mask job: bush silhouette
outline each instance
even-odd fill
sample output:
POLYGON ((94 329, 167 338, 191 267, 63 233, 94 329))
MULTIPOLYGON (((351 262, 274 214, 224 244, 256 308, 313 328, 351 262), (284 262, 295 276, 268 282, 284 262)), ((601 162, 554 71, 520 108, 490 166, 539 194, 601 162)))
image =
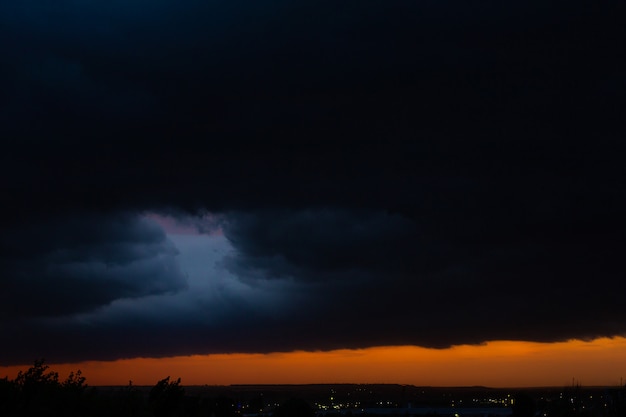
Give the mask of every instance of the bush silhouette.
POLYGON ((179 378, 175 381, 171 381, 169 376, 157 382, 157 383, 151 390, 149 396, 149 402, 155 416, 158 417, 170 417, 178 414, 183 405, 185 393, 184 389, 180 385, 181 379, 179 378))

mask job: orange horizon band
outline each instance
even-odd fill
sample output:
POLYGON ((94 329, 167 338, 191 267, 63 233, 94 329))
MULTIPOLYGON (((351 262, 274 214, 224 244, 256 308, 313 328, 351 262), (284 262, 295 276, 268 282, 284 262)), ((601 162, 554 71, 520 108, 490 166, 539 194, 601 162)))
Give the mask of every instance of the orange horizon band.
MULTIPOLYGON (((338 350, 326 352, 310 352, 300 351, 284 353, 254 354, 221 354, 182 356, 156 359, 144 358, 57 364, 49 363, 50 368, 64 378, 72 371, 80 369, 90 386, 127 385, 131 379, 135 385, 152 385, 164 377, 181 378, 183 385, 280 384, 335 383, 392 383, 428 386, 469 386, 478 385, 496 387, 563 386, 570 385, 573 377, 585 386, 618 385, 626 372, 626 337, 616 337, 584 341, 575 340, 566 342, 550 343, 495 341, 479 345, 462 345, 440 350, 409 346, 381 347, 353 350, 338 350)), ((20 370, 25 371, 31 364, 16 366, 0 367, 0 377, 14 378, 20 370)))

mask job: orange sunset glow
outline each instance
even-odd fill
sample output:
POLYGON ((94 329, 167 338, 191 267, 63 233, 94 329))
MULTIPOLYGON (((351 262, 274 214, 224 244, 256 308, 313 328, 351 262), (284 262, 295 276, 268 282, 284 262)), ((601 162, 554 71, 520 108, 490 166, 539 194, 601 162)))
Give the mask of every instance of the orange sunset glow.
MULTIPOLYGON (((574 341, 555 343, 496 341, 477 346, 465 345, 439 350, 409 346, 372 348, 356 350, 339 350, 327 352, 302 352, 259 354, 223 354, 186 356, 156 359, 143 358, 103 362, 96 361, 71 364, 50 364, 52 370, 58 371, 62 378, 73 370, 81 369, 90 385, 126 385, 130 379, 137 385, 151 385, 165 376, 181 377, 183 385, 350 383, 393 383, 438 386, 463 386, 480 385, 494 387, 561 386, 571 384, 573 379, 586 386, 617 385, 626 373, 626 337, 596 339, 592 341, 574 341)), ((25 370, 29 365, 0 367, 0 374, 13 378, 19 370, 25 370)))

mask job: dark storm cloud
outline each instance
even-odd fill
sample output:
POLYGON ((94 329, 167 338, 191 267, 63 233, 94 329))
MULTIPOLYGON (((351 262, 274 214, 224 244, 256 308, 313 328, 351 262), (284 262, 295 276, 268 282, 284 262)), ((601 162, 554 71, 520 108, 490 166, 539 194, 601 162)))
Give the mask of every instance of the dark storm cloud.
POLYGON ((0 272, 2 276, 0 283, 0 313, 3 322, 32 317, 47 317, 73 314, 92 310, 122 298, 137 298, 153 294, 160 294, 178 291, 186 286, 185 278, 175 259, 177 251, 157 224, 130 214, 96 215, 75 215, 50 219, 44 223, 32 223, 4 229, 0 241, 2 252, 0 259, 0 272))
MULTIPOLYGON (((553 341, 574 337, 587 338, 624 333, 620 295, 624 288, 617 248, 623 247, 623 224, 603 225, 597 220, 593 231, 568 219, 567 224, 536 224, 534 219, 526 219, 525 231, 497 230, 497 219, 477 231, 475 222, 485 220, 469 218, 453 232, 443 231, 459 212, 453 211, 412 219, 372 212, 325 211, 286 212, 256 215, 235 216, 233 230, 225 226, 224 233, 240 251, 235 258, 228 259, 229 266, 243 276, 248 273, 258 278, 292 277, 297 280, 312 280, 309 290, 315 293, 316 306, 307 307, 323 329, 324 341, 315 341, 318 347, 353 347, 381 343, 414 344, 439 347, 457 343, 478 343, 485 340, 510 339, 553 341)), ((518 221, 514 214, 504 224, 518 221)), ((306 344, 305 336, 295 344, 306 344)))
POLYGON ((335 271, 340 274, 355 268, 388 273, 405 268, 407 262, 413 262, 413 257, 421 255, 419 260, 424 260, 427 250, 419 241, 415 223, 401 217, 366 211, 332 210, 307 210, 298 212, 286 211, 243 213, 228 216, 223 223, 224 234, 239 251, 225 263, 233 271, 239 271, 238 275, 247 276, 240 268, 249 268, 264 271, 267 278, 280 278, 291 277, 314 280, 323 278, 323 271, 335 271))
MULTIPOLYGON (((4 144, 0 157, 2 219, 2 314, 5 330, 19 328, 10 317, 22 317, 42 340, 55 332, 83 340, 63 358, 78 358, 78 350, 111 359, 101 348, 110 335, 142 334, 141 340, 116 353, 123 356, 238 350, 257 351, 351 347, 396 343, 442 346, 500 338, 550 340, 626 333, 618 295, 623 292, 624 213, 626 208, 622 112, 626 105, 623 6, 615 2, 520 2, 414 1, 280 2, 162 1, 56 2, 54 7, 28 0, 0 6, 0 36, 8 41, 0 58, 0 120, 4 144), (210 223, 186 219, 211 231, 219 226, 235 250, 217 263, 245 285, 297 300, 281 313, 269 313, 272 303, 250 307, 230 289, 218 321, 205 322, 203 308, 160 318, 91 317, 86 324, 68 314, 94 314, 129 297, 139 300, 181 289, 184 283, 164 234, 130 212, 193 213, 214 212, 210 223)), ((22 352, 37 339, 23 338, 22 352)))

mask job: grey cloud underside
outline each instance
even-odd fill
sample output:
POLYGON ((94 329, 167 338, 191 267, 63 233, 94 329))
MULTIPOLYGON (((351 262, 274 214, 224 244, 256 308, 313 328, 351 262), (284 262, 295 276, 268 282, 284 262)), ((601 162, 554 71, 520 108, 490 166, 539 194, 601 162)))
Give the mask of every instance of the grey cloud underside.
POLYGON ((0 310, 2 322, 42 316, 46 317, 84 312, 108 304, 116 299, 144 297, 148 295, 175 292, 185 288, 186 282, 175 258, 177 251, 157 224, 129 213, 101 215, 74 214, 67 217, 58 217, 39 223, 34 223, 4 229, 0 241, 2 253, 0 259, 0 272, 2 276, 0 283, 0 310))
POLYGON ((282 2, 158 1, 60 2, 58 8, 28 0, 0 6, 0 37, 12 40, 0 58, 1 193, 0 326, 18 342, 8 361, 27 360, 43 346, 63 360, 212 352, 323 349, 405 343, 439 347, 495 339, 556 340, 626 334, 626 320, 619 296, 624 293, 623 266, 626 203, 622 112, 626 104, 623 5, 618 2, 504 2, 426 1, 282 2), (192 299, 175 250, 160 228, 140 215, 145 212, 171 213, 202 228, 220 227, 232 248, 215 266, 227 284, 207 299, 192 299), (170 294, 184 306, 152 320, 142 312, 107 315, 129 300, 161 304, 170 294), (256 305, 237 291, 274 293, 273 301, 256 305), (207 210, 220 218, 207 225, 183 217, 207 210))

